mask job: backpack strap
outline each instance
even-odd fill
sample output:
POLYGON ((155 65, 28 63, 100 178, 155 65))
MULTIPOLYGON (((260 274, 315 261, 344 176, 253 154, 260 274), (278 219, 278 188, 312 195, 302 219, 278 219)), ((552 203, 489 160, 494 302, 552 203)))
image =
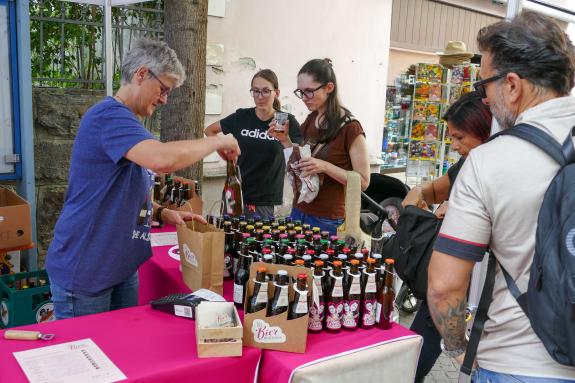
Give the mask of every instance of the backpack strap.
POLYGON ((460 381, 462 381, 463 374, 467 375, 471 375, 480 339, 485 323, 488 318, 487 313, 492 300, 492 298, 496 270, 495 268, 497 261, 490 249, 486 277, 485 282, 478 306, 467 346, 463 363, 460 370, 460 381))
POLYGON ((573 127, 572 127, 570 132, 566 138, 562 146, 562 151, 567 163, 565 164, 570 164, 575 162, 575 150, 573 138, 575 137, 575 126, 573 127))
MULTIPOLYGON (((555 160, 560 166, 564 166, 567 162, 561 145, 551 136, 540 129, 528 124, 518 124, 511 128, 503 130, 492 136, 489 140, 491 140, 497 137, 505 135, 511 135, 528 141, 542 150, 555 160)), ((572 149, 571 133, 568 137, 572 149)), ((563 144, 566 145, 567 141, 563 144)))

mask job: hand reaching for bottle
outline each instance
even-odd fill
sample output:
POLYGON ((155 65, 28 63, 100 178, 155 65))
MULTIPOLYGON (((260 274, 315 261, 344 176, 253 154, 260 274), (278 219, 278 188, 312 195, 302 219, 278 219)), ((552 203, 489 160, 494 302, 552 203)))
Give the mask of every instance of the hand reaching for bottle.
POLYGON ((218 140, 218 147, 217 151, 221 158, 225 160, 235 160, 241 153, 237 140, 233 136, 232 134, 226 134, 224 135, 219 135, 215 136, 218 140))

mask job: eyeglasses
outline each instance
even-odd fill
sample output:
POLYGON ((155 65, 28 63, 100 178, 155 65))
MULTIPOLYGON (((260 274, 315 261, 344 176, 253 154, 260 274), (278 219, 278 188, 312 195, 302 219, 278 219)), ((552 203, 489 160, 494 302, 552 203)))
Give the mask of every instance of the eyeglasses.
POLYGON ((257 89, 250 89, 250 93, 252 97, 260 96, 265 97, 269 97, 272 92, 273 91, 267 88, 265 88, 261 90, 257 89))
POLYGON ((314 92, 315 92, 320 89, 327 85, 325 83, 321 85, 314 89, 308 89, 300 90, 302 89, 297 89, 293 92, 295 96, 301 99, 305 96, 306 98, 310 99, 314 97, 314 92))
POLYGON ((473 87, 482 99, 487 97, 486 94, 486 85, 490 83, 501 79, 505 77, 508 73, 509 72, 505 72, 488 78, 477 82, 473 84, 473 87))
POLYGON ((157 80, 160 84, 160 96, 163 97, 167 97, 171 91, 172 89, 164 84, 151 70, 148 70, 148 71, 153 78, 157 80))

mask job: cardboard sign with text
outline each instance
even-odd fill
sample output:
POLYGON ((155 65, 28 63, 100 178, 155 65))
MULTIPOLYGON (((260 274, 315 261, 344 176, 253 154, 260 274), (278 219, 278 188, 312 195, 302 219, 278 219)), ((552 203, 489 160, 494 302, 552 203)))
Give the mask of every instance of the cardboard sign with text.
POLYGON ((193 221, 189 221, 184 224, 177 226, 177 232, 183 279, 186 285, 194 292, 204 287, 223 296, 224 245, 224 232, 209 224, 204 224, 193 221))
POLYGON ((22 247, 29 247, 32 242, 31 217, 30 206, 27 201, 9 189, 5 188, 0 188, 0 250, 16 249, 22 247))
MULTIPOLYGON (((245 313, 244 317, 243 338, 244 345, 265 349, 277 350, 300 353, 304 353, 306 348, 309 315, 305 315, 296 319, 288 320, 288 311, 278 315, 267 317, 265 309, 253 313, 245 313)), ((303 273, 307 274, 308 288, 308 297, 312 297, 312 289, 313 287, 311 270, 306 268, 256 262, 251 265, 250 270, 250 277, 247 288, 247 293, 246 297, 250 297, 253 293, 256 271, 258 267, 266 267, 267 273, 275 275, 278 270, 282 269, 287 271, 290 278, 289 297, 289 302, 293 302, 294 296, 292 277, 294 281, 298 274, 303 273)), ((272 299, 275 289, 273 283, 270 281, 268 284, 268 298, 272 299)))

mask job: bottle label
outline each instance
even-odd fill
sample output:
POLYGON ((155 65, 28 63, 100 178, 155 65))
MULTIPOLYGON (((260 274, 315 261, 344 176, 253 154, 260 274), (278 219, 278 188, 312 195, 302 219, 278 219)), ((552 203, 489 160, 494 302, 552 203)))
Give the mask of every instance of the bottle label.
POLYGON ((280 293, 278 298, 276 307, 281 307, 288 306, 288 287, 286 286, 280 286, 274 283, 274 284, 276 288, 281 288, 280 293))
POLYGON ((330 329, 341 329, 341 323, 343 308, 343 302, 341 301, 339 302, 329 302, 327 306, 328 311, 327 312, 326 327, 330 329))
POLYGON ((307 296, 308 296, 308 291, 306 290, 300 291, 302 290, 297 289, 296 284, 294 284, 294 290, 298 295, 298 301, 295 309, 295 313, 298 314, 304 314, 309 312, 307 296))
POLYGON ((244 287, 243 285, 239 285, 234 283, 234 291, 233 296, 234 302, 239 304, 243 304, 244 298, 244 287))
POLYGON ((323 296, 322 279, 322 277, 320 276, 314 276, 313 282, 314 284, 314 288, 317 293, 318 297, 319 297, 323 296))
POLYGON ((362 325, 370 326, 375 324, 376 310, 376 306, 375 308, 376 301, 373 299, 367 299, 364 301, 363 312, 362 321, 362 325))
POLYGON ((239 258, 233 258, 233 270, 234 276, 237 272, 239 260, 239 258))
POLYGON ((376 283, 375 274, 373 273, 366 273, 368 276, 365 292, 367 293, 376 292, 377 286, 376 288, 376 283))
POLYGON ((381 318, 382 304, 379 302, 377 302, 376 305, 376 314, 375 319, 377 323, 379 323, 381 318))
POLYGON ((261 282, 253 281, 261 286, 260 287, 256 300, 256 303, 264 303, 268 301, 268 284, 265 282, 261 282))
POLYGON ((338 277, 334 276, 333 272, 330 272, 331 277, 334 279, 334 284, 333 289, 331 295, 333 297, 343 297, 343 289, 342 285, 343 277, 338 277))
POLYGON ((230 253, 225 253, 224 256, 224 266, 223 277, 225 278, 229 278, 232 274, 231 270, 232 262, 232 257, 230 253))
POLYGON ((355 294, 359 295, 360 293, 361 295, 361 287, 360 280, 359 276, 354 276, 352 280, 349 293, 350 295, 355 294))
POLYGON ((310 316, 308 324, 308 328, 313 331, 318 331, 322 330, 323 326, 323 322, 325 314, 325 303, 318 303, 314 302, 310 308, 310 316))
POLYGON ((349 328, 353 328, 357 327, 359 319, 359 313, 360 301, 356 300, 350 300, 344 302, 344 308, 342 322, 343 327, 349 328))
POLYGON ((231 188, 225 188, 224 193, 224 207, 227 214, 232 214, 234 213, 235 203, 235 193, 233 189, 231 188))

